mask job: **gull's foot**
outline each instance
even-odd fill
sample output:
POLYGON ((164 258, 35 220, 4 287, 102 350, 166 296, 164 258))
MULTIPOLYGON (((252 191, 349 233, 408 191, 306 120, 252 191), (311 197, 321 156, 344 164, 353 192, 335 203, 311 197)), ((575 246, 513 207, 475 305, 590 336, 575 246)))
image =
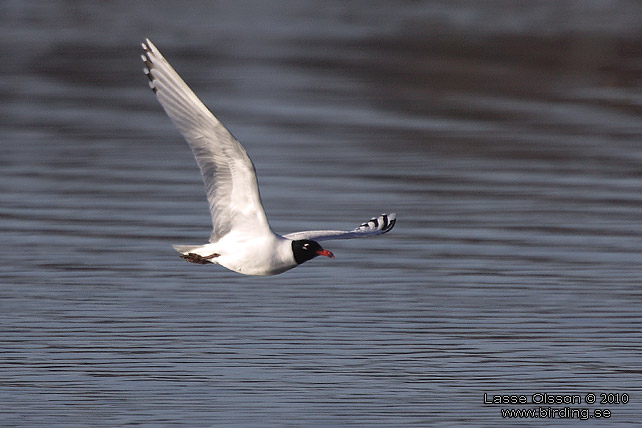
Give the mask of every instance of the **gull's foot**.
POLYGON ((214 258, 220 256, 220 254, 214 253, 212 255, 206 256, 202 256, 198 254, 194 253, 186 253, 188 254, 183 254, 182 253, 181 258, 191 263, 201 264, 212 263, 214 263, 210 260, 214 258))

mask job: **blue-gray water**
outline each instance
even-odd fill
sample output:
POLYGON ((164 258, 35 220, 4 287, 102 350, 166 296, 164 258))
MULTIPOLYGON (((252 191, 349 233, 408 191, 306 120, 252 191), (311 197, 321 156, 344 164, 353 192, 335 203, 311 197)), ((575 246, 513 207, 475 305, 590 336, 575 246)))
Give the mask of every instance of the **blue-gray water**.
MULTIPOLYGON (((552 1, 536 2, 334 2, 252 2, 7 2, 0 5, 0 240, 0 427, 224 426, 502 426, 501 406, 483 404, 483 394, 598 394, 598 403, 573 407, 611 410, 610 420, 573 421, 572 426, 637 426, 642 408, 642 68, 642 5, 635 1, 552 1), (204 242, 209 235, 209 218, 198 170, 187 147, 148 89, 139 50, 143 37, 150 37, 215 113, 245 145, 257 168, 265 207, 274 229, 283 233, 310 228, 350 228, 383 211, 396 211, 400 220, 392 233, 375 239, 326 243, 338 258, 318 260, 271 279, 244 277, 213 266, 197 266, 180 261, 170 244, 204 242), (599 404, 599 393, 628 393, 628 404, 599 404)), ((524 419, 510 425, 547 426, 565 421, 524 419)))

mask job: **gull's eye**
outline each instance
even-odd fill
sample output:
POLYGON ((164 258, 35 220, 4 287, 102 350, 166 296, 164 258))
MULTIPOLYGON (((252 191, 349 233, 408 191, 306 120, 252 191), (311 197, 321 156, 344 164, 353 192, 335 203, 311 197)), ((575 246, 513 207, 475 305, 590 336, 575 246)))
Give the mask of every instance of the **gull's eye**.
POLYGON ((302 248, 305 250, 308 250, 309 248, 309 244, 307 243, 305 244, 304 244, 302 248))

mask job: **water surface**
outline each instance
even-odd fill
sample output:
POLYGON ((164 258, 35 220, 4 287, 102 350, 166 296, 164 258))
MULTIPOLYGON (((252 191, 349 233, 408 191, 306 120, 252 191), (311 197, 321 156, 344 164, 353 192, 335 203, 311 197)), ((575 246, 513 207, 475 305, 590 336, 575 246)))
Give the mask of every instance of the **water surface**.
MULTIPOLYGON (((273 8, 222 3, 129 2, 76 6, 56 0, 38 5, 8 1, 2 8, 1 69, 0 246, 0 426, 503 426, 499 406, 483 405, 483 394, 573 394, 628 393, 629 404, 579 406, 613 411, 608 426, 636 426, 641 409, 642 255, 642 136, 640 80, 640 7, 636 1, 598 2, 591 8, 578 7, 574 1, 539 2, 539 8, 498 1, 484 7, 467 2, 337 3, 318 11, 316 2, 298 2, 273 8), (189 151, 147 87, 138 52, 144 36, 152 39, 201 97, 244 144, 257 167, 264 205, 274 229, 283 233, 311 228, 350 228, 383 211, 396 211, 400 220, 392 233, 378 239, 328 242, 336 260, 315 260, 283 275, 267 278, 244 277, 216 267, 185 264, 170 247, 174 243, 203 243, 209 235, 209 217, 197 167, 189 151)), ((553 423, 524 418, 513 423, 529 426, 553 423)), ((605 422, 592 419, 576 425, 601 427, 605 422)))

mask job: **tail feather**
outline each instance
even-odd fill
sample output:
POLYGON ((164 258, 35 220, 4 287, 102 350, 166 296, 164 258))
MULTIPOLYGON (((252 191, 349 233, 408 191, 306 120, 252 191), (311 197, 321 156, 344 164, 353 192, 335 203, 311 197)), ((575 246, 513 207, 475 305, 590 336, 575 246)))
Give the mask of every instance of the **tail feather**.
POLYGON ((202 248, 203 247, 202 243, 201 245, 173 245, 173 248, 178 252, 182 254, 194 253, 198 253, 198 250, 202 248))

